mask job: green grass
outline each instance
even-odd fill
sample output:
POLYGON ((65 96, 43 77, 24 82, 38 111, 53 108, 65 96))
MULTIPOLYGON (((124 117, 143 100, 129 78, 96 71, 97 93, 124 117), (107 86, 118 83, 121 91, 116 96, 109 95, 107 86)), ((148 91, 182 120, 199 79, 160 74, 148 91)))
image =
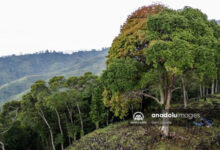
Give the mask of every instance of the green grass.
POLYGON ((215 127, 210 128, 202 127, 203 128, 194 127, 190 129, 186 129, 185 127, 170 127, 170 131, 176 135, 171 139, 161 138, 159 133, 159 129, 155 127, 138 126, 130 125, 127 121, 111 125, 103 129, 99 129, 85 136, 81 139, 77 141, 71 146, 66 149, 69 150, 85 150, 90 149, 103 150, 107 149, 111 150, 124 149, 132 149, 136 150, 140 149, 147 150, 195 150, 202 143, 209 147, 213 147, 214 150, 219 150, 214 148, 217 145, 209 145, 215 137, 217 133, 220 133, 220 128, 215 127))

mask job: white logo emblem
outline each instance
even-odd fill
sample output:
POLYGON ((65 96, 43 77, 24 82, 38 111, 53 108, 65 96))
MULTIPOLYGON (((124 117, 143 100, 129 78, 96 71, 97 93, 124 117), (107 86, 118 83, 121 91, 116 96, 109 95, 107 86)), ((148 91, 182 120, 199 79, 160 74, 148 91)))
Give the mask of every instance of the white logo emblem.
POLYGON ((144 117, 143 113, 141 112, 135 112, 133 116, 133 119, 136 121, 143 121, 144 117))

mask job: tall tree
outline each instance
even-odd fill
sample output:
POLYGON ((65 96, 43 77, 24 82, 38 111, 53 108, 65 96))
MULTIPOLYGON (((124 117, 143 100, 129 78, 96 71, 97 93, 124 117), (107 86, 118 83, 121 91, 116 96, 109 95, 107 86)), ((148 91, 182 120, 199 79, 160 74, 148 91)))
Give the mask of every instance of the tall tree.
MULTIPOLYGON (((126 39, 122 41, 115 40, 121 37, 126 30, 122 30, 120 35, 115 39, 109 52, 109 58, 107 61, 107 68, 102 75, 105 87, 104 95, 104 99, 111 105, 111 109, 117 114, 118 112, 123 113, 123 111, 119 111, 120 110, 119 105, 114 105, 113 100, 122 104, 126 107, 127 101, 122 97, 129 96, 132 98, 142 96, 154 99, 157 103, 163 106, 164 104, 165 113, 169 112, 172 97, 172 93, 176 90, 181 88, 178 82, 182 82, 182 86, 185 97, 186 95, 185 75, 190 72, 196 72, 203 83, 205 77, 213 81, 213 77, 216 77, 215 52, 213 45, 214 38, 212 28, 210 28, 207 16, 202 13, 198 10, 186 7, 182 10, 176 11, 164 8, 158 13, 148 13, 143 7, 142 11, 147 14, 146 28, 138 27, 140 28, 135 28, 135 32, 131 32, 129 36, 134 36, 136 32, 141 33, 141 31, 145 33, 144 45, 140 49, 135 47, 132 43, 122 44, 127 42, 126 39), (145 52, 144 58, 142 54, 141 60, 135 54, 142 51, 145 52), (116 49, 115 45, 120 45, 120 49, 116 49), (123 61, 125 62, 122 66, 119 62, 123 61), (130 60, 129 64, 125 63, 130 60), (120 61, 114 58, 121 59, 120 61), (119 109, 114 109, 114 107, 119 108, 119 109)), ((165 136, 168 136, 170 127, 164 124, 161 129, 165 136)), ((126 26, 130 26, 131 22, 127 22, 126 26)), ((130 18, 137 13, 135 12, 128 18, 130 18)), ((164 118, 164 122, 168 120, 168 118, 164 118)), ((141 9, 136 11, 141 13, 141 9)), ((185 98, 185 106, 186 104, 186 96, 185 98)), ((140 45, 140 43, 136 44, 136 45, 140 45)))
POLYGON ((103 92, 103 86, 100 84, 98 84, 98 85, 94 90, 92 97, 92 99, 90 107, 91 111, 90 112, 90 116, 92 120, 92 122, 96 125, 96 129, 98 129, 101 122, 102 124, 107 118, 108 120, 108 110, 106 109, 102 100, 103 98, 102 94, 103 92))

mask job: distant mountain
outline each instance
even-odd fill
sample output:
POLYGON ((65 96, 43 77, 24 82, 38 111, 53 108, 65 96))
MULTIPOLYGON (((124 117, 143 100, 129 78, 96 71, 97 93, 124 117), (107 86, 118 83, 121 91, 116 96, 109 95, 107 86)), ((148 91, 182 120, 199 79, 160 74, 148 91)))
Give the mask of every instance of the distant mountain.
POLYGON ((103 49, 100 51, 93 50, 91 51, 83 51, 77 52, 70 54, 66 54, 55 52, 49 52, 47 51, 42 53, 28 54, 28 55, 0 57, 0 104, 8 100, 18 99, 26 92, 27 92, 31 84, 38 80, 47 80, 52 77, 56 75, 62 75, 66 77, 77 75, 81 75, 89 71, 95 74, 99 74, 103 70, 105 69, 105 62, 108 49, 103 49))
POLYGON ((218 25, 220 26, 220 20, 217 20, 218 25))

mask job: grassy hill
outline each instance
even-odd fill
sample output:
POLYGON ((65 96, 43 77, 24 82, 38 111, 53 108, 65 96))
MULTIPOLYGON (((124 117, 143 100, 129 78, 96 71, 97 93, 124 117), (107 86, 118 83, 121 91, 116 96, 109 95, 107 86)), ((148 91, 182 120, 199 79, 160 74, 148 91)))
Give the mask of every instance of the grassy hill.
POLYGON ((48 52, 32 54, 19 56, 9 56, 0 58, 0 105, 6 101, 14 99, 18 99, 26 92, 27 92, 31 84, 32 84, 37 80, 47 80, 56 75, 63 76, 67 77, 75 75, 77 76, 89 71, 95 74, 99 74, 105 67, 105 62, 108 49, 104 49, 101 51, 83 51, 70 54, 66 54, 54 52, 50 53, 48 52))
MULTIPOLYGON (((129 121, 124 121, 119 123, 113 124, 101 129, 96 130, 77 141, 73 143, 74 144, 65 150, 124 150, 220 150, 220 117, 218 117, 216 113, 212 118, 214 121, 214 125, 211 127, 202 127, 190 126, 188 127, 184 126, 180 126, 170 125, 170 131, 172 136, 168 138, 164 138, 160 133, 158 126, 150 125, 131 125, 129 121)), ((220 94, 215 98, 210 98, 206 101, 202 100, 196 101, 192 101, 188 104, 190 108, 200 108, 201 110, 207 108, 207 105, 211 109, 218 107, 220 110, 220 94)), ((177 108, 181 105, 176 103, 173 107, 177 108)), ((145 119, 148 121, 148 118, 145 119)))

